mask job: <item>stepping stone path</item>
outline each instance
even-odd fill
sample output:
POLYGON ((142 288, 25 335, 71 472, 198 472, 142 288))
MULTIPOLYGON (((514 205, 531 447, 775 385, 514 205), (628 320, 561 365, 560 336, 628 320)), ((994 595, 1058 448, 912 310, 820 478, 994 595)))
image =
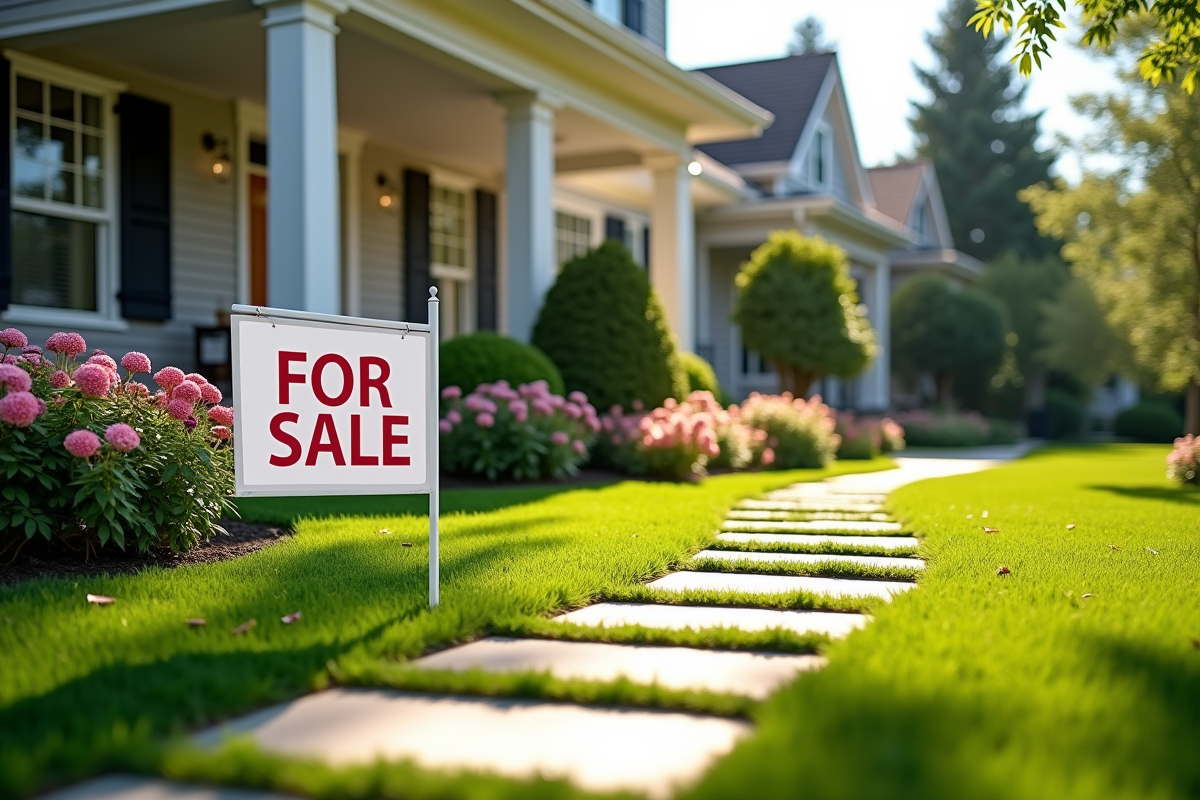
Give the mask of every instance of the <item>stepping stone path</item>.
MULTIPOLYGON (((197 735, 198 745, 214 745, 230 734, 250 735, 264 751, 322 759, 331 764, 370 763, 377 759, 409 759, 428 768, 482 771, 519 778, 542 777, 567 778, 584 791, 634 791, 659 800, 698 780, 708 766, 753 730, 747 721, 706 715, 636 708, 591 707, 570 703, 358 689, 332 689, 264 710, 197 735)), ((697 559, 733 562, 727 572, 681 570, 648 583, 661 592, 662 603, 600 603, 555 617, 563 626, 606 627, 633 625, 668 630, 732 628, 744 631, 782 630, 842 638, 870 622, 864 614, 672 603, 672 595, 688 591, 733 590, 749 606, 798 591, 844 599, 888 600, 917 586, 910 581, 769 574, 823 562, 838 567, 857 565, 869 568, 925 568, 919 558, 878 555, 879 549, 915 548, 918 544, 885 510, 887 492, 913 481, 975 471, 996 464, 994 460, 897 458, 898 469, 795 485, 737 504, 716 536, 721 549, 701 550, 697 559)), ((619 678, 666 688, 726 693, 758 699, 825 663, 820 656, 555 640, 490 637, 415 660, 417 669, 506 673, 547 673, 556 678, 607 681, 619 678)), ((195 787, 148 779, 105 778, 55 794, 53 800, 265 800, 279 796, 195 787)))

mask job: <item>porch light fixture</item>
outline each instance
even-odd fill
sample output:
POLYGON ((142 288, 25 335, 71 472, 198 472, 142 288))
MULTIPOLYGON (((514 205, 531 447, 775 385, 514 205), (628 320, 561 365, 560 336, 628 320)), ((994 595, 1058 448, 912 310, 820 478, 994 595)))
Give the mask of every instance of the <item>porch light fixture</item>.
POLYGON ((380 207, 385 210, 392 210, 398 208, 399 200, 399 195, 398 188, 385 173, 379 172, 376 177, 376 182, 378 189, 378 202, 380 207))
POLYGON ((703 167, 699 161, 691 161, 686 168, 691 176, 699 176, 703 171, 703 167))
POLYGON ((210 132, 205 132, 202 137, 201 143, 204 151, 209 154, 211 174, 220 183, 226 183, 232 178, 232 163, 229 152, 227 139, 218 138, 210 132))

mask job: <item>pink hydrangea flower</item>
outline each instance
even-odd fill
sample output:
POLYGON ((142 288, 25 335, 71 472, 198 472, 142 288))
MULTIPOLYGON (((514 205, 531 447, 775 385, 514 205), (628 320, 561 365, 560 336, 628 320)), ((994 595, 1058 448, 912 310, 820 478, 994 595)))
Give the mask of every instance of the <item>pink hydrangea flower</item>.
POLYGON ((185 380, 189 380, 200 386, 207 384, 208 380, 203 376, 198 373, 188 373, 184 376, 185 380))
POLYGON ((208 383, 200 385, 201 397, 204 402, 210 404, 216 404, 221 402, 223 398, 222 392, 215 385, 208 383))
POLYGON ((150 373, 152 370, 151 362, 148 356, 143 353, 136 351, 131 351, 122 358, 120 364, 127 370, 130 375, 141 373, 150 373))
POLYGON ((178 368, 169 366, 160 370, 153 375, 153 379, 160 387, 169 392, 181 383, 185 378, 184 373, 178 368))
POLYGON ((219 426, 214 426, 210 429, 210 433, 216 438, 223 441, 229 439, 231 435, 231 431, 228 427, 217 425, 219 426))
POLYGON ((586 444, 581 440, 575 439, 577 440, 572 441, 571 445, 573 449, 577 454, 581 456, 585 454, 587 450, 586 444))
POLYGON ((776 456, 774 450, 769 447, 763 450, 761 456, 761 463, 765 466, 769 466, 774 463, 776 456))
POLYGON ((12 355, 5 355, 1 363, 5 364, 14 365, 17 363, 17 357, 12 355))
POLYGON ((461 423, 463 418, 460 412, 456 409, 450 409, 447 413, 445 419, 449 421, 453 425, 457 425, 461 423))
POLYGON ((582 417, 583 413, 582 408, 574 402, 566 402, 562 408, 567 417, 573 420, 576 420, 582 417))
POLYGON ((51 375, 50 380, 51 386, 56 389, 63 389, 70 385, 71 379, 69 375, 63 370, 57 370, 51 375))
POLYGON ((172 400, 182 400, 193 404, 201 398, 201 392, 199 386, 191 380, 185 379, 172 389, 171 394, 172 400))
POLYGON ((64 445, 68 452, 79 458, 87 458, 93 455, 100 449, 101 443, 99 437, 90 430, 82 429, 68 434, 64 440, 64 445))
POLYGON ((210 420, 219 425, 228 426, 232 426, 234 422, 234 413, 232 408, 223 406, 214 406, 208 410, 207 415, 210 420))
POLYGON ((41 365, 44 361, 40 353, 28 353, 19 357, 18 361, 26 362, 36 367, 41 365))
POLYGON ((0 420, 15 427, 24 428, 32 424, 44 410, 44 405, 31 393, 27 391, 11 392, 0 399, 0 420))
POLYGON ((570 438, 568 434, 562 431, 556 431, 551 434, 550 440, 554 444, 560 446, 564 446, 568 444, 570 440, 570 438))
POLYGON ((93 397, 103 397, 109 392, 112 382, 111 374, 102 366, 94 364, 85 364, 76 369, 72 377, 82 393, 86 396, 93 397))
POLYGON ((6 387, 11 392, 28 392, 31 387, 32 381, 28 373, 16 365, 0 364, 0 386, 6 387))
POLYGON ((148 387, 141 383, 135 381, 131 381, 126 384, 125 390, 129 394, 135 396, 140 399, 150 399, 150 393, 148 387))
POLYGON ((442 434, 448 434, 452 432, 454 426, 450 421, 446 419, 441 419, 438 424, 439 430, 442 434))
POLYGON ((588 401, 586 394, 580 391, 577 390, 570 392, 567 399, 580 406, 584 406, 588 401))
POLYGON ((462 390, 459 386, 450 385, 442 389, 441 396, 444 399, 455 399, 462 396, 462 390))
POLYGON ((8 328, 0 331, 0 344, 7 348, 25 348, 28 344, 28 339, 24 333, 15 328, 8 328))
POLYGON ((105 438, 116 450, 123 452, 129 452, 138 447, 140 443, 140 436, 132 427, 124 423, 116 423, 106 428, 105 438))
POLYGON ((97 365, 101 366, 115 373, 117 369, 117 364, 110 356, 98 351, 84 363, 97 365))
POLYGON ((492 413, 487 412, 483 412, 478 414, 475 420, 478 426, 484 428, 489 428, 493 427, 495 421, 492 413))
POLYGON ((72 332, 57 332, 48 338, 46 348, 53 352, 71 357, 75 357, 85 352, 87 348, 85 339, 79 334, 72 332))
POLYGON ((191 416, 194 404, 183 399, 171 399, 167 405, 167 413, 173 418, 181 421, 185 421, 191 416))

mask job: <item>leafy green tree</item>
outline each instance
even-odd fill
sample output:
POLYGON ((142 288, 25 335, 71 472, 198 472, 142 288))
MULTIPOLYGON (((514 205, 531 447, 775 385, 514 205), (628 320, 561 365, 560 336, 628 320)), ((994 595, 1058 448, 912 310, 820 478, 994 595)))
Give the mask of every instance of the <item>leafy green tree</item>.
POLYGON ((1055 298, 1043 304, 1042 320, 1040 324, 1040 343, 1036 358, 1047 368, 1060 371, 1069 375, 1088 389, 1093 389, 1114 374, 1129 372, 1131 364, 1128 344, 1111 329, 1090 285, 1086 280, 1074 279, 1066 282, 1055 298))
MULTIPOLYGON (((1193 0, 1074 0, 1073 4, 1081 11, 1085 26, 1081 44, 1106 49, 1118 40, 1122 23, 1135 18, 1148 24, 1150 34, 1140 46, 1140 76, 1154 86, 1173 82, 1178 72, 1182 75, 1180 86, 1189 94, 1193 93, 1200 70, 1200 4, 1193 0)), ((986 38, 999 26, 1008 35, 1016 26, 1017 34, 1013 59, 1023 76, 1030 75, 1034 65, 1042 67, 1042 56, 1049 57, 1050 42, 1056 40, 1055 29, 1065 29, 1066 0, 977 0, 977 11, 969 21, 986 38)))
POLYGON ((793 37, 788 47, 789 55, 802 55, 831 52, 836 49, 836 43, 826 40, 822 22, 816 17, 810 15, 796 24, 793 30, 793 37))
POLYGON ((930 373, 934 379, 938 405, 954 406, 956 391, 969 382, 978 383, 991 377, 1000 366, 1005 356, 1007 327, 1002 306, 997 300, 974 290, 958 290, 940 275, 927 274, 914 277, 900 286, 893 295, 891 306, 892 365, 900 375, 911 379, 930 373))
POLYGON ((1009 340, 1024 392, 1023 408, 1025 412, 1039 410, 1044 404, 1046 366, 1039 355, 1047 343, 1044 333, 1047 304, 1055 298, 1070 276, 1061 259, 1051 256, 1040 259, 1021 258, 1012 253, 1007 253, 989 265, 978 286, 980 290, 995 298, 1004 306, 1009 327, 1009 340))
POLYGON ((919 140, 918 154, 933 161, 947 206, 950 229, 957 247, 987 262, 1009 249, 1024 257, 1039 257, 1053 253, 1056 246, 1039 235, 1028 207, 1017 199, 1018 190, 1048 179, 1054 153, 1036 149, 1041 114, 1025 114, 1020 110, 1026 87, 1015 86, 1014 70, 997 58, 1001 43, 993 39, 984 41, 966 25, 974 9, 974 0, 952 0, 941 16, 941 29, 926 38, 937 61, 933 70, 916 69, 918 78, 932 96, 928 103, 913 103, 915 116, 909 121, 919 140))
POLYGON ((875 356, 877 347, 863 307, 858 304, 855 281, 850 277, 847 255, 840 248, 824 239, 804 237, 794 231, 774 231, 752 254, 736 278, 738 293, 733 318, 740 327, 744 344, 774 366, 780 376, 783 388, 799 397, 805 396, 820 376, 852 377, 862 372, 875 356))
POLYGON ((1156 377, 1160 390, 1186 392, 1186 429, 1200 434, 1200 135, 1200 102, 1177 86, 1147 84, 1132 70, 1123 73, 1129 91, 1118 96, 1080 98, 1076 105, 1100 123, 1100 131, 1079 146, 1084 152, 1111 155, 1122 167, 1109 173, 1086 173, 1078 186, 1032 187, 1023 194, 1037 214, 1038 226, 1046 233, 1065 241, 1062 252, 1076 274, 1090 283, 1111 327, 1132 346, 1137 363, 1156 377))

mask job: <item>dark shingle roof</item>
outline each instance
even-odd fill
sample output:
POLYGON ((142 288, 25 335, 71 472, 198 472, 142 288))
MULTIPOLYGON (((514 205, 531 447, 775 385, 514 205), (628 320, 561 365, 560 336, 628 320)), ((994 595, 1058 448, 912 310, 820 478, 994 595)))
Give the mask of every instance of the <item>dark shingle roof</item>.
POLYGON ((836 57, 832 52, 706 68, 700 71, 775 115, 775 122, 759 138, 701 145, 699 149, 722 163, 732 165, 787 160, 791 157, 828 72, 836 57))

